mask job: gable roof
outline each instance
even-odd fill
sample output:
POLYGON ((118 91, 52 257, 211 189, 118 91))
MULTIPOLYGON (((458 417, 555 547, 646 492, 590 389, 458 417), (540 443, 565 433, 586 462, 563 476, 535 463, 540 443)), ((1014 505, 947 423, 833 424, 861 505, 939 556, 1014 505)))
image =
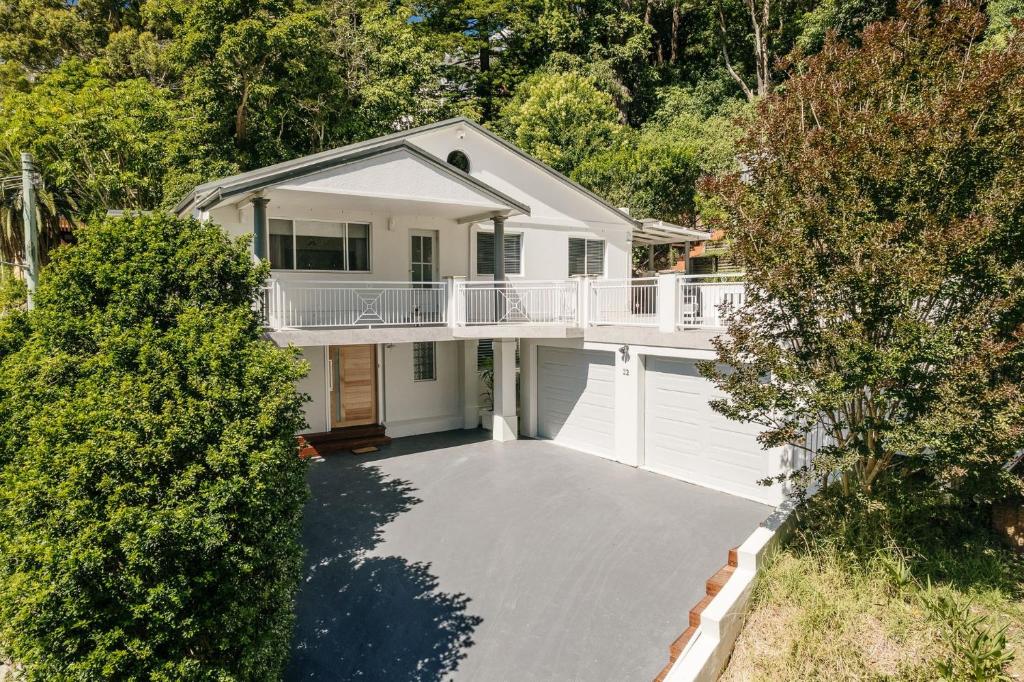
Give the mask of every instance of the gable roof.
MULTIPOLYGON (((436 126, 449 125, 457 123, 464 124, 485 136, 544 172, 568 187, 599 204, 633 227, 640 227, 642 222, 633 218, 620 208, 615 206, 596 194, 496 134, 484 126, 464 117, 457 117, 441 123, 436 126)), ((429 127, 424 127, 416 130, 416 132, 426 131, 429 127)))
POLYGON ((422 133, 456 125, 464 125, 478 132, 570 188, 602 206, 633 227, 639 227, 641 223, 613 205, 479 124, 464 117, 457 117, 290 160, 201 184, 195 188, 174 207, 174 212, 180 215, 193 206, 203 208, 223 198, 261 189, 282 181, 307 175, 347 163, 367 158, 400 148, 404 148, 433 164, 451 176, 478 189, 507 204, 524 214, 530 214, 529 207, 421 149, 408 139, 422 133))
POLYGON ((202 209, 229 197, 256 191, 285 181, 303 177, 343 165, 379 156, 398 150, 405 151, 423 161, 446 176, 475 189, 516 211, 527 215, 531 212, 529 207, 474 177, 424 151, 407 140, 409 130, 399 134, 391 135, 291 160, 202 184, 194 189, 174 207, 174 212, 180 215, 193 206, 202 209))

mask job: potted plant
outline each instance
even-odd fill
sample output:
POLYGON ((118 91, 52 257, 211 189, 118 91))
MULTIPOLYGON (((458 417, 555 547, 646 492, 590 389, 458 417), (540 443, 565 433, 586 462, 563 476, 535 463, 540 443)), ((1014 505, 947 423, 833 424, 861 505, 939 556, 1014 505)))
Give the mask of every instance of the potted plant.
POLYGON ((482 390, 480 395, 481 401, 481 407, 480 411, 481 425, 485 430, 491 430, 493 427, 493 387, 494 375, 493 358, 489 357, 481 359, 479 370, 478 369, 482 390))

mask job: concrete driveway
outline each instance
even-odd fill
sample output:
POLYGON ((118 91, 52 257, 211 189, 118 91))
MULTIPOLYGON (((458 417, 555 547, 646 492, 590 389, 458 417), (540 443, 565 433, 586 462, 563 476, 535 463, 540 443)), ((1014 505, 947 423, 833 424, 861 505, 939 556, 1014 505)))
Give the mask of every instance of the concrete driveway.
POLYGON ((310 463, 309 479, 312 495, 305 514, 306 573, 297 602, 293 655, 285 677, 290 680, 639 680, 650 681, 667 662, 667 646, 686 628, 687 612, 704 594, 704 581, 726 562, 728 549, 740 543, 772 510, 768 507, 540 441, 492 442, 483 431, 459 431, 400 439, 370 456, 336 455, 310 463))

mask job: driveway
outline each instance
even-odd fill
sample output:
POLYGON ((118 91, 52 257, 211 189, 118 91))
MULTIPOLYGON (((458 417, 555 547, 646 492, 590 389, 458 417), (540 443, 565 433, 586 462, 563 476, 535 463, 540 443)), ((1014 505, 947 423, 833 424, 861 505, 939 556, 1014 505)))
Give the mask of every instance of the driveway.
POLYGON ((286 680, 610 680, 651 680, 667 662, 668 646, 686 627, 687 612, 704 594, 704 581, 726 562, 727 550, 741 543, 771 511, 769 507, 540 441, 493 442, 483 431, 457 431, 399 439, 370 456, 339 454, 311 463, 308 476, 312 494, 305 513, 304 542, 307 552, 303 583, 297 599, 293 653, 286 680))

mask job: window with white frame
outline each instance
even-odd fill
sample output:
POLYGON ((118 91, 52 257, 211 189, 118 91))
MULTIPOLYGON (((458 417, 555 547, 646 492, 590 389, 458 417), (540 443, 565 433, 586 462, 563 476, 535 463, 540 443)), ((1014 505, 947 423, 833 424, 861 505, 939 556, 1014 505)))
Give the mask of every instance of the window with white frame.
POLYGON ((348 223, 321 221, 274 219, 268 221, 269 258, 272 269, 289 270, 314 270, 368 272, 370 268, 370 225, 366 223, 348 223))
POLYGON ((414 376, 414 381, 432 381, 436 379, 436 342, 417 342, 413 344, 413 354, 414 376))
POLYGON ((604 275, 605 241, 570 237, 569 242, 569 256, 568 265, 569 275, 604 275))
MULTIPOLYGON (((495 242, 493 232, 481 232, 476 234, 476 269, 478 275, 494 275, 494 254, 495 242)), ((509 275, 522 275, 522 257, 523 237, 522 233, 504 233, 504 255, 505 273, 509 275)))

